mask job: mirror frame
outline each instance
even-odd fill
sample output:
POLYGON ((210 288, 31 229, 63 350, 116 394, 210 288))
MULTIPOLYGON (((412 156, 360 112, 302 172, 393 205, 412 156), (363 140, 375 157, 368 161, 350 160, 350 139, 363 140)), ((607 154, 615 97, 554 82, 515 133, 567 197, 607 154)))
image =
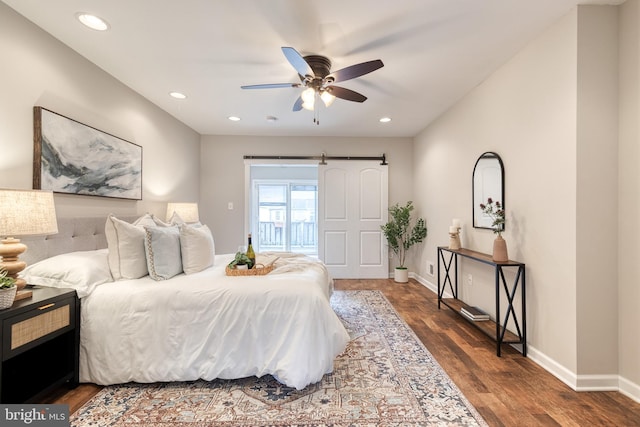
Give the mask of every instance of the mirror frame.
MULTIPOLYGON (((502 204, 502 208, 505 209, 505 181, 504 166, 501 158, 497 153, 488 151, 490 152, 485 152, 479 157, 474 166, 472 177, 472 223, 474 228, 494 230, 492 227, 486 227, 478 224, 476 220, 476 209, 479 209, 479 204, 485 202, 483 201, 476 200, 476 190, 475 185, 476 171, 479 161, 486 158, 494 158, 498 160, 500 171, 500 203, 502 204)), ((501 231, 505 230, 505 224, 503 224, 501 231)))

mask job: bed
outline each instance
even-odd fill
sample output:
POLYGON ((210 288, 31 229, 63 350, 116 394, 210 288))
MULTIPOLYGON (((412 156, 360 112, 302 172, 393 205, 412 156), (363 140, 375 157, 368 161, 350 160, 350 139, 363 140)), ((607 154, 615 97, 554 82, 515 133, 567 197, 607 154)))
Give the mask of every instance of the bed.
POLYGON ((227 379, 271 375, 286 386, 300 389, 318 381, 333 370, 333 361, 345 348, 350 336, 330 306, 332 282, 323 263, 309 257, 289 253, 259 254, 257 262, 269 263, 277 258, 272 272, 264 276, 226 276, 225 267, 233 258, 233 254, 216 254, 212 266, 191 274, 180 273, 167 280, 154 280, 150 274, 140 278, 112 280, 109 253, 104 232, 105 218, 59 219, 59 235, 25 239, 29 247, 27 261, 31 264, 22 275, 30 283, 76 288, 82 302, 81 317, 80 381, 103 385, 131 382, 153 382, 227 379))

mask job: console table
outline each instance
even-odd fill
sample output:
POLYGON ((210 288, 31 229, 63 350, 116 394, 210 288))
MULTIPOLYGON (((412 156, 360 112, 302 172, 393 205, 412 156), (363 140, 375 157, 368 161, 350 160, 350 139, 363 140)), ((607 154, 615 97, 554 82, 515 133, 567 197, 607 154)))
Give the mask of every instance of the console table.
POLYGON ((515 261, 495 262, 490 255, 463 248, 455 250, 447 247, 437 247, 438 263, 437 267, 438 281, 438 309, 442 303, 470 322, 487 335, 496 341, 496 348, 497 356, 501 356, 501 344, 522 344, 522 355, 526 357, 527 352, 526 333, 526 306, 525 301, 526 289, 525 264, 515 261), (461 314, 461 309, 465 304, 458 297, 458 280, 459 272, 458 261, 460 257, 492 266, 495 272, 495 311, 496 321, 470 321, 461 314), (514 297, 519 290, 521 294, 521 314, 522 318, 521 325, 514 308, 514 297), (499 321, 501 317, 501 289, 503 289, 507 297, 506 313, 502 322, 499 321), (512 283, 508 283, 504 274, 504 269, 516 269, 515 277, 512 283), (506 326, 510 318, 514 321, 517 335, 507 330, 506 326), (454 298, 442 298, 448 286, 454 298), (444 268, 444 277, 441 281, 441 264, 444 268))

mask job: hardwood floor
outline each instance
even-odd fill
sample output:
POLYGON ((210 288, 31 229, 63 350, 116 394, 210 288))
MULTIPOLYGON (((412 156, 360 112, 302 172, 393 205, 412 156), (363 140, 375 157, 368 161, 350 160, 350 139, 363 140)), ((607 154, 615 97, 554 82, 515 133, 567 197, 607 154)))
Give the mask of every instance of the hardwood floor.
MULTIPOLYGON (((414 281, 400 285, 390 280, 336 280, 336 290, 381 290, 468 399, 491 426, 640 426, 640 404, 617 392, 576 392, 534 363, 510 347, 504 345, 500 359, 495 354, 495 343, 447 308, 438 311, 436 294, 414 281)), ((100 390, 99 386, 84 384, 71 391, 62 389, 50 396, 44 403, 64 403, 70 405, 70 413, 75 411, 100 390)))

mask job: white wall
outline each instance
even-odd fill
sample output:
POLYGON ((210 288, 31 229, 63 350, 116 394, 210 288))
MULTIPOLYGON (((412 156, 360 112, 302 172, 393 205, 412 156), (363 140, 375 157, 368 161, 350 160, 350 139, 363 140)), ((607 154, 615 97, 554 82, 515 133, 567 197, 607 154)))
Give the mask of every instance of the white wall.
MULTIPOLYGON (((427 262, 436 262, 436 246, 448 244, 447 230, 452 218, 463 218, 463 246, 490 254, 493 233, 471 228, 471 174, 476 159, 483 151, 497 151, 505 163, 507 225, 504 235, 508 242, 510 258, 527 263, 527 323, 530 357, 575 389, 618 389, 640 401, 640 330, 638 271, 640 236, 637 228, 640 180, 638 139, 639 69, 638 0, 630 0, 619 8, 607 6, 580 6, 561 19, 416 137, 414 151, 415 182, 421 182, 423 191, 414 198, 427 215, 432 231, 420 264, 419 275, 433 286, 437 279, 426 273, 427 262)), ((473 274, 473 285, 462 284, 462 297, 491 311, 494 291, 491 273, 466 261, 462 267, 463 275, 473 274)))
POLYGON ((164 217, 167 201, 197 201, 199 194, 199 134, 175 119, 16 13, 3 3, 0 3, 0 50, 2 57, 0 72, 0 188, 32 189, 33 131, 32 106, 41 106, 137 144, 143 146, 143 201, 131 201, 88 196, 56 195, 55 200, 58 217, 103 215, 109 212, 125 215, 152 212, 164 217))
POLYGON ((379 156, 385 153, 389 164, 389 198, 390 204, 409 201, 414 193, 414 184, 412 167, 413 141, 409 138, 354 138, 290 137, 232 136, 216 136, 208 135, 202 137, 200 168, 201 172, 200 214, 202 220, 210 226, 216 241, 216 252, 234 252, 245 239, 244 232, 244 155, 262 155, 317 156, 324 152, 329 156, 379 156), (227 210, 229 201, 234 204, 234 211, 227 210))
MULTIPOLYGON (((614 7, 584 7, 578 8, 577 127, 577 219, 576 269, 577 285, 577 372, 580 376, 577 388, 589 385, 589 376, 598 375, 606 376, 618 372, 618 327, 617 268, 606 268, 617 265, 617 221, 618 203, 617 187, 618 141, 618 9, 614 7)), ((616 385, 618 379, 614 374, 608 381, 616 385)))
MULTIPOLYGON (((620 71, 619 100, 619 179, 618 196, 619 200, 618 219, 618 289, 619 313, 618 320, 619 360, 620 386, 622 391, 637 398, 640 394, 640 311, 637 306, 640 301, 640 230, 638 223, 640 216, 640 34, 638 28, 640 24, 640 2, 636 0, 628 0, 620 7, 619 22, 620 35, 619 56, 620 71)), ((603 287, 610 287, 611 283, 602 283, 603 287)))
MULTIPOLYGON (((494 235, 491 231, 472 228, 471 180, 474 163, 484 151, 495 151, 501 156, 505 167, 505 185, 506 229, 503 235, 507 241, 510 258, 527 264, 527 280, 528 340, 532 349, 543 353, 571 371, 576 370, 576 259, 575 255, 576 121, 576 15, 574 11, 539 37, 445 114, 415 138, 415 180, 425 183, 424 192, 416 197, 420 207, 426 210, 433 237, 428 243, 420 271, 423 278, 427 260, 436 261, 436 246, 448 244, 448 228, 452 218, 461 218, 463 223, 462 246, 490 254, 494 235)), ((463 299, 491 310, 494 292, 492 277, 486 270, 465 262, 464 268, 476 278, 471 286, 463 285, 463 299)))

